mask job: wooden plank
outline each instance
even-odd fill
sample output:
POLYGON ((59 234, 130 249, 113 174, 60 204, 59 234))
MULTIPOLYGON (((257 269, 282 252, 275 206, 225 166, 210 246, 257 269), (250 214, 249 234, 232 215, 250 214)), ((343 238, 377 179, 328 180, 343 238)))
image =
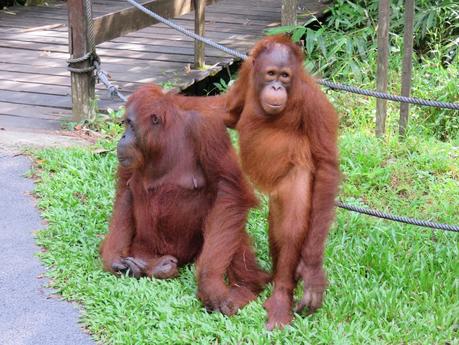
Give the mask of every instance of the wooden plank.
MULTIPOLYGON (((255 29, 259 30, 258 34, 261 34, 266 25, 266 20, 264 22, 257 23, 243 19, 237 20, 232 18, 224 20, 223 19, 213 20, 208 18, 207 25, 213 32, 226 33, 230 32, 237 34, 237 33, 252 36, 254 35, 253 28, 258 27, 255 29)), ((143 29, 142 32, 153 33, 162 32, 162 30, 167 29, 169 33, 173 33, 176 36, 186 37, 186 36, 170 28, 163 24, 157 24, 155 26, 143 29)), ((186 16, 174 20, 175 23, 184 26, 188 29, 193 29, 194 21, 191 17, 186 16)), ((57 29, 55 30, 46 30, 49 32, 66 32, 65 29, 57 29)), ((226 38, 227 36, 222 38, 226 38)))
MULTIPOLYGON (((243 38, 244 44, 253 44, 253 40, 261 36, 263 30, 252 28, 240 30, 236 30, 230 25, 220 25, 217 23, 213 24, 207 24, 206 29, 206 36, 215 40, 228 40, 233 43, 240 43, 240 39, 235 41, 234 37, 243 38), (250 34, 246 33, 250 29, 250 34)), ((129 42, 129 38, 150 38, 150 43, 155 44, 156 39, 166 40, 172 43, 177 41, 184 42, 192 41, 194 40, 165 26, 158 24, 154 30, 147 28, 135 33, 128 34, 127 36, 117 38, 109 42, 129 42)), ((44 43, 53 43, 51 40, 55 39, 55 43, 60 43, 64 44, 67 40, 65 36, 67 32, 51 31, 36 33, 30 33, 26 36, 19 33, 9 34, 2 34, 0 31, 0 40, 9 40, 41 42, 45 39, 44 43), (31 35, 37 35, 35 37, 31 35)), ((184 26, 188 29, 192 29, 192 22, 189 26, 187 22, 184 26)), ((107 42, 101 44, 106 44, 107 42)), ((162 45, 167 45, 167 43, 162 45)))
POLYGON ((19 107, 13 103, 0 102, 0 114, 5 115, 10 115, 33 118, 31 117, 46 119, 58 119, 65 115, 70 115, 70 111, 65 109, 59 109, 43 106, 32 106, 23 104, 19 107))
POLYGON ((71 101, 69 97, 56 95, 52 95, 34 94, 2 90, 0 93, 0 102, 5 102, 10 103, 31 105, 55 108, 62 108, 71 109, 71 101))
MULTIPOLYGON (((276 1, 251 1, 249 8, 244 0, 233 1, 226 1, 221 4, 218 4, 218 7, 226 8, 230 9, 235 8, 239 10, 241 9, 245 12, 257 10, 262 11, 269 9, 280 9, 280 4, 276 1)), ((33 14, 39 13, 41 15, 47 15, 50 19, 54 13, 57 18, 63 18, 64 23, 66 20, 66 9, 65 4, 58 6, 50 4, 50 6, 32 7, 16 7, 16 13, 19 14, 33 16, 33 14)), ((98 11, 107 13, 119 10, 130 8, 130 4, 124 1, 115 1, 107 2, 93 1, 93 11, 98 11)), ((12 18, 17 18, 19 15, 8 15, 12 18)), ((216 8, 217 6, 210 6, 216 8)), ((0 13, 1 16, 4 13, 0 13)))
POLYGON ((70 86, 70 76, 57 76, 38 74, 32 74, 20 73, 16 72, 2 71, 0 76, 1 80, 12 81, 24 83, 34 83, 43 87, 47 85, 65 85, 70 86))
MULTIPOLYGON (((14 91, 20 91, 23 87, 24 91, 31 90, 35 93, 68 96, 70 89, 69 87, 70 81, 69 77, 54 76, 35 74, 28 74, 13 72, 2 72, 0 76, 0 82, 14 82, 15 84, 14 88, 4 88, 8 91, 14 89, 14 91), (55 87, 56 86, 65 86, 68 90, 66 94, 60 93, 46 92, 47 89, 55 87), (26 84, 30 84, 30 86, 24 85, 26 84)), ((129 90, 131 91, 142 84, 155 82, 156 83, 163 83, 174 78, 174 76, 168 75, 154 74, 151 76, 146 76, 144 73, 142 79, 138 78, 132 78, 132 77, 121 72, 116 74, 117 79, 114 83, 120 86, 124 90, 129 90)), ((102 91, 106 91, 106 88, 101 84, 97 84, 96 88, 102 91)))
MULTIPOLYGON (((246 3, 235 3, 227 4, 224 2, 212 5, 207 7, 206 10, 209 14, 218 16, 220 20, 224 20, 227 15, 233 15, 233 19, 247 21, 247 19, 257 19, 261 20, 272 17, 277 19, 280 23, 281 18, 279 14, 282 6, 279 4, 272 6, 260 4, 252 1, 249 8, 246 3)), ((25 23, 19 16, 0 17, 2 19, 2 23, 21 23, 30 26, 31 23, 41 23, 40 27, 44 25, 44 21, 47 21, 46 25, 54 25, 48 22, 52 21, 56 24, 65 24, 67 19, 67 14, 64 8, 58 12, 54 9, 40 8, 34 7, 29 16, 30 16, 25 23), (37 13, 39 16, 37 19, 37 13)), ((96 17, 98 15, 97 6, 93 6, 93 13, 96 17)), ((104 11, 101 16, 106 15, 108 11, 104 11)), ((130 6, 126 1, 126 5, 125 9, 130 6)), ((109 8, 111 13, 115 8, 109 8)))
MULTIPOLYGON (((155 19, 133 7, 127 9, 105 15, 94 19, 94 31, 97 44, 110 40, 133 31, 137 31, 158 22, 155 19)), ((165 18, 174 18, 190 12, 194 9, 194 4, 192 0, 153 0, 142 5, 165 18)), ((218 0, 206 0, 206 4, 210 4, 218 0)))
MULTIPOLYGON (((0 79, 0 90, 12 90, 16 92, 22 92, 42 94, 50 94, 64 96, 70 96, 70 88, 66 85, 47 85, 45 88, 42 84, 30 83, 21 83, 16 81, 10 80, 4 80, 0 79)), ((0 78, 2 77, 0 71, 0 78)))
POLYGON ((24 117, 5 114, 0 114, 0 129, 4 130, 13 129, 18 129, 51 130, 57 130, 61 129, 61 123, 62 119, 46 119, 35 117, 24 117))
MULTIPOLYGON (((57 52, 46 54, 45 59, 43 56, 43 52, 30 50, 10 49, 0 49, 0 61, 7 61, 11 58, 11 54, 15 54, 15 60, 17 59, 28 65, 35 66, 57 66, 62 68, 62 71, 66 71, 66 65, 62 65, 63 61, 65 61, 66 53, 57 53, 57 52)), ((184 66, 184 64, 179 62, 161 61, 145 60, 139 61, 126 55, 122 58, 115 56, 114 57, 108 56, 102 56, 103 60, 103 66, 112 65, 114 69, 120 70, 135 69, 138 67, 142 68, 149 66, 153 69, 155 65, 160 69, 166 70, 168 67, 173 68, 176 70, 181 70, 184 66), (116 66, 120 64, 120 68, 116 66)))
MULTIPOLYGON (((62 109, 71 109, 71 101, 68 97, 64 96, 52 95, 48 95, 28 93, 1 90, 0 93, 0 102, 15 104, 19 106, 27 105, 62 109)), ((104 93, 101 94, 102 98, 99 102, 99 106, 101 109, 105 109, 109 106, 113 107, 116 105, 117 107, 121 106, 123 102, 117 100, 113 101, 104 93)))
MULTIPOLYGON (((183 64, 175 63, 170 63, 166 61, 153 61, 148 59, 139 61, 133 58, 103 57, 104 63, 102 67, 114 75, 114 81, 118 80, 115 76, 117 72, 136 71, 137 69, 144 79, 146 75, 163 74, 171 76, 179 74, 183 74, 183 64)), ((31 66, 39 65, 40 53, 33 51, 25 52, 15 49, 11 49, 6 52, 0 51, 0 61, 6 61, 3 59, 11 57, 11 54, 14 54, 23 61, 30 62, 31 66)), ((57 61, 57 63, 61 63, 66 54, 54 53, 47 57, 47 61, 57 61)), ((220 62, 229 61, 232 59, 219 59, 220 62)), ((128 79, 131 81, 136 81, 132 79, 128 79)))
MULTIPOLYGON (((25 97, 30 93, 48 95, 58 95, 68 97, 70 94, 70 87, 68 86, 69 82, 65 83, 65 85, 61 84, 56 84, 48 81, 48 83, 32 82, 26 78, 22 78, 18 77, 20 78, 15 78, 6 80, 0 79, 0 90, 19 92, 25 97), (17 80, 22 79, 24 80, 17 80)), ((120 87, 125 91, 133 92, 133 90, 141 85, 140 83, 125 82, 120 82, 120 87), (129 87, 123 86, 128 83, 129 83, 129 87)), ((99 84, 95 87, 98 90, 98 94, 102 94, 102 98, 108 98, 103 94, 107 91, 103 84, 99 84)), ((165 78, 163 76, 163 83, 165 78)))
MULTIPOLYGON (((253 40, 257 37, 257 33, 261 38, 262 31, 261 27, 258 31, 251 27, 250 35, 246 32, 249 29, 239 30, 234 29, 231 25, 220 26, 216 25, 207 25, 207 36, 215 40, 230 40, 234 41, 234 37, 242 38, 246 41, 252 38, 252 42, 248 42, 253 44, 253 40), (218 26, 219 27, 214 29, 214 26, 218 26)), ((145 29, 139 32, 130 34, 126 37, 151 37, 153 41, 157 38, 167 39, 169 36, 173 40, 191 41, 192 39, 185 36, 185 35, 178 33, 174 30, 163 25, 158 24, 154 29, 145 29)), ((184 24, 183 26, 188 29, 193 29, 193 22, 189 21, 190 22, 179 22, 179 24, 184 24)), ((14 35, 9 37, 4 37, 1 39, 6 39, 15 40, 14 35)), ((113 41, 120 40, 118 39, 113 41)))
MULTIPOLYGON (((110 42, 104 42, 99 46, 98 51, 99 55, 110 55, 116 52, 117 56, 120 51, 125 56, 132 52, 139 52, 159 54, 178 55, 187 55, 191 56, 194 54, 193 43, 191 42, 181 42, 172 44, 168 46, 155 44, 131 42, 130 43, 110 42)), ((66 45, 58 43, 48 43, 32 41, 12 40, 5 39, 0 42, 0 47, 9 48, 14 48, 32 50, 46 52, 60 52, 64 53, 67 49, 66 45)), ((213 57, 220 57, 228 55, 223 52, 210 47, 208 56, 213 57)), ((144 40, 147 42, 150 40, 144 40)))
MULTIPOLYGON (((121 42, 116 41, 112 42, 106 42, 100 45, 99 49, 103 49, 119 51, 124 51, 128 59, 129 50, 146 51, 156 53, 182 54, 193 55, 193 45, 192 41, 174 40, 167 41, 159 37, 156 41, 145 37, 130 37, 121 42)), ((18 41, 7 41, 5 40, 0 43, 0 49, 6 49, 8 50, 15 49, 20 52, 26 49, 35 53, 40 53, 43 60, 49 59, 53 59, 54 54, 64 53, 66 46, 57 44, 53 45, 48 45, 41 43, 18 41)), ((226 45, 240 50, 242 53, 247 51, 253 45, 247 41, 230 39, 228 40, 219 40, 226 45)), ((208 55, 216 57, 229 56, 229 55, 216 49, 207 47, 208 55)), ((64 59, 61 65, 66 65, 64 59)))
MULTIPOLYGON (((257 37, 261 37, 264 27, 258 27, 239 25, 236 24, 237 27, 233 27, 236 25, 229 23, 225 24, 225 25, 221 22, 216 23, 208 22, 207 27, 207 36, 212 37, 219 39, 228 39, 232 35, 242 35, 246 39, 257 37)), ((158 24, 153 28, 146 28, 141 34, 145 34, 153 36, 158 33, 164 33, 171 34, 176 37, 184 37, 186 36, 168 27, 163 24, 158 24)), ((184 19, 175 21, 178 24, 184 27, 189 30, 193 30, 193 22, 184 19)))
MULTIPOLYGON (((193 63, 193 56, 184 52, 181 54, 176 53, 174 54, 170 54, 165 52, 149 51, 145 51, 129 50, 129 58, 134 58, 140 60, 180 62, 191 64, 193 63)), ((8 47, 16 48, 34 50, 41 50, 45 53, 53 54, 60 53, 64 53, 65 47, 56 45, 42 46, 38 46, 34 43, 26 42, 22 42, 18 44, 18 42, 11 42, 8 47)), ((109 49, 99 48, 98 51, 99 56, 103 59, 106 57, 112 57, 125 58, 127 54, 125 50, 115 49, 109 49)), ((225 55, 215 50, 215 54, 209 57, 210 64, 215 64, 225 55)), ((168 50, 163 47, 162 46, 161 50, 168 50)), ((0 43, 0 47, 4 47, 1 42, 0 43)))
MULTIPOLYGON (((67 9, 68 8, 64 7, 59 8, 55 7, 33 6, 19 7, 20 6, 14 8, 16 11, 16 15, 11 15, 1 16, 5 13, 0 13, 0 18, 10 21, 11 20, 19 20, 26 17, 36 20, 36 16, 38 13, 39 18, 43 19, 42 23, 48 24, 52 19, 56 22, 67 23, 67 9)), ((107 13, 125 8, 131 6, 126 2, 121 2, 125 4, 124 6, 105 7, 97 5, 93 6, 95 10, 93 12, 94 15, 99 16, 103 15, 107 13)), ((28 20, 22 22, 26 25, 30 25, 30 22, 28 20)))
MULTIPOLYGON (((65 86, 59 90, 64 91, 66 87, 69 92, 69 76, 59 76, 21 73, 8 71, 4 71, 0 73, 0 83, 6 83, 10 82, 15 83, 14 90, 19 92, 20 90, 38 93, 56 95, 61 94, 65 96, 68 93, 46 92, 52 90, 57 86, 65 86)), ((135 75, 122 72, 114 73, 113 77, 116 85, 118 85, 121 91, 130 93, 143 84, 149 83, 153 82, 159 84, 171 82, 181 88, 191 85, 196 78, 202 79, 204 74, 196 74, 182 75, 173 71, 169 73, 154 73, 149 76, 144 73, 140 73, 135 75)), ((106 88, 101 84, 97 84, 96 87, 100 99, 108 99, 106 92, 106 88)), ((24 92, 21 97, 26 97, 24 92)), ((3 89, 10 90, 8 87, 3 89)), ((201 72, 207 73, 205 70, 201 72)))
MULTIPOLYGON (((147 62, 146 63, 139 65, 132 64, 131 66, 109 63, 105 62, 102 67, 111 73, 131 75, 135 78, 138 77, 139 79, 143 78, 147 75, 156 74, 167 74, 179 71, 183 68, 183 65, 178 63, 170 64, 166 62, 161 62, 162 64, 158 62, 147 62)), ((62 66, 52 67, 48 65, 11 64, 5 63, 0 63, 0 79, 2 79, 2 71, 9 72, 17 72, 28 75, 32 75, 36 74, 50 76, 56 76, 69 77, 69 72, 62 66)))

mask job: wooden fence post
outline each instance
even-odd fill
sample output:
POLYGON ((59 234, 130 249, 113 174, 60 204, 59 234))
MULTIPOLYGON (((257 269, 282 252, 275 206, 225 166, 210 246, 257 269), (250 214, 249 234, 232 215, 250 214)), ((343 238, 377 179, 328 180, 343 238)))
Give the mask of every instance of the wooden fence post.
MULTIPOLYGON (((70 55, 73 59, 82 57, 95 50, 94 37, 92 18, 92 0, 68 0, 69 44, 69 51, 70 55)), ((72 121, 78 121, 95 117, 95 75, 93 71, 82 73, 75 73, 71 72, 72 112, 72 121)), ((79 68, 85 68, 90 67, 90 60, 86 60, 72 65, 72 67, 79 68)))
POLYGON ((281 19, 281 25, 285 26, 288 25, 297 25, 297 12, 298 0, 282 0, 281 19))
MULTIPOLYGON (((204 36, 205 30, 205 12, 206 0, 194 0, 195 14, 195 33, 199 35, 204 36)), ((197 40, 195 40, 194 51, 195 52, 194 57, 194 69, 202 69, 205 64, 205 47, 204 43, 197 40)))
MULTIPOLYGON (((415 0, 405 0, 404 19, 405 23, 404 32, 404 39, 403 48, 404 46, 402 73, 401 95, 408 97, 410 96, 411 84, 412 62, 413 44, 413 30, 414 18, 415 0)), ((409 103, 400 103, 399 135, 403 137, 405 135, 409 114, 409 103)))
MULTIPOLYGON (((378 46, 377 69, 377 91, 382 92, 387 92, 388 72, 388 64, 389 42, 388 35, 389 31, 390 11, 390 0, 380 0, 379 3, 378 29, 377 34, 378 46)), ((385 133, 385 125, 387 113, 387 101, 379 98, 376 101, 376 135, 381 138, 385 133)))

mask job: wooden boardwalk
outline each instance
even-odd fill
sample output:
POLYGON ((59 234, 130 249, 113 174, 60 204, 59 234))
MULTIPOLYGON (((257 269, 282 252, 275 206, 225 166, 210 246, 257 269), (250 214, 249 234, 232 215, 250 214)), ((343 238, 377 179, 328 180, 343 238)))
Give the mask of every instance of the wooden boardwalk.
MULTIPOLYGON (((70 78, 69 73, 66 69, 66 60, 68 56, 67 11, 65 2, 59 0, 47 7, 14 7, 0 13, 0 129, 59 129, 61 120, 71 113, 70 78)), ((147 28, 99 45, 96 48, 102 62, 102 68, 110 74, 112 79, 127 96, 140 85, 151 82, 183 88, 205 77, 206 73, 190 70, 189 66, 193 63, 194 45, 191 39, 159 23, 147 28)), ((281 8, 281 0, 222 0, 206 8, 206 36, 226 46, 245 52, 262 36, 265 28, 279 25, 281 8)), ((93 8, 94 17, 129 7, 127 2, 120 0, 95 0, 93 8)), ((232 63, 232 58, 217 50, 206 47, 206 65, 213 65, 219 63, 224 65, 232 63)), ((99 108, 104 109, 108 107, 116 108, 122 103, 110 99, 103 85, 98 84, 96 89, 99 100, 99 108)), ((174 18, 175 22, 191 30, 194 28, 194 13, 190 13, 179 18, 174 18)), ((316 12, 324 7, 317 1, 303 1, 308 10, 316 12)))

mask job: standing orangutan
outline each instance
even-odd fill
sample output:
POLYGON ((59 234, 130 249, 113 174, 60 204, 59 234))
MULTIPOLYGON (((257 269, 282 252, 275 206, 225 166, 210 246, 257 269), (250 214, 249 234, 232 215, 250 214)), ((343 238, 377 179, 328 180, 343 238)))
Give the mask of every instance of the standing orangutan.
POLYGON ((101 254, 105 270, 115 273, 127 273, 136 277, 172 278, 178 275, 178 266, 191 262, 197 258, 196 267, 198 282, 198 296, 209 310, 218 310, 225 314, 230 315, 255 298, 269 280, 269 275, 259 268, 245 228, 248 210, 256 204, 256 198, 242 174, 225 128, 219 118, 198 112, 180 109, 177 105, 184 97, 168 94, 164 95, 158 86, 151 85, 140 88, 130 97, 126 107, 125 123, 126 128, 117 148, 119 164, 116 196, 109 231, 101 246, 101 254))
POLYGON ((328 231, 334 216, 334 203, 339 183, 339 166, 337 144, 338 119, 334 109, 316 83, 304 70, 302 51, 285 36, 271 36, 258 42, 241 68, 238 79, 228 92, 225 124, 239 131, 240 154, 243 169, 259 189, 269 195, 269 240, 274 272, 274 287, 272 295, 264 304, 268 314, 267 329, 281 328, 291 322, 293 293, 297 279, 302 278, 304 282, 304 296, 297 306, 297 312, 306 307, 312 312, 321 306, 323 295, 327 282, 323 266, 324 247, 328 231))

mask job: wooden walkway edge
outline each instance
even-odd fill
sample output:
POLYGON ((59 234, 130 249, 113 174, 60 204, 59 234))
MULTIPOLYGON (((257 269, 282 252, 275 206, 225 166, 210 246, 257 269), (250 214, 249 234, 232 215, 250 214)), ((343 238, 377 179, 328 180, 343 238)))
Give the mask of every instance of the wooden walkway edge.
MULTIPOLYGON (((0 128, 60 129, 60 122, 71 113, 70 76, 66 69, 66 60, 68 56, 67 10, 65 1, 58 0, 47 7, 15 7, 0 12, 0 128)), ((194 58, 194 41, 160 23, 150 27, 98 45, 97 52, 101 58, 103 69, 109 73, 112 79, 127 96, 142 84, 153 82, 169 87, 183 89, 208 76, 209 71, 197 71, 189 70, 194 58)), ((206 8, 206 36, 224 45, 246 53, 256 40, 262 37, 264 28, 280 25, 280 1, 276 0, 222 0, 206 8)), ((212 74, 233 62, 233 58, 220 51, 206 47, 206 65, 214 66, 212 74)), ((120 0, 95 0, 93 7, 94 16, 98 16, 130 6, 127 2, 120 0)), ((97 84, 96 92, 100 109, 118 108, 122 103, 109 97, 103 85, 97 84)), ((194 13, 190 13, 178 18, 173 21, 193 31, 194 25, 194 13)), ((302 6, 313 12, 322 11, 324 6, 317 1, 303 1, 302 6)))

